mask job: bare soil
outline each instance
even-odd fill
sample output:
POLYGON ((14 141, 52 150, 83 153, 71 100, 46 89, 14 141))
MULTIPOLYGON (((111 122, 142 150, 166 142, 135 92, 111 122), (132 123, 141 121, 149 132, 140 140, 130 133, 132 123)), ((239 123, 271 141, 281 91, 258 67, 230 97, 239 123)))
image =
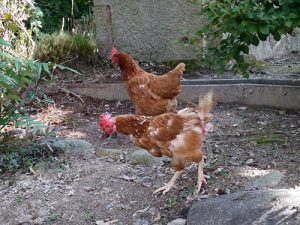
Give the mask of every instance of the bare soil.
MULTIPOLYGON (((58 133, 61 137, 82 139, 91 143, 96 149, 103 148, 110 148, 121 149, 124 153, 116 157, 100 157, 94 156, 86 158, 66 155, 48 160, 46 169, 36 174, 29 171, 21 171, 9 176, 2 176, 0 183, 0 225, 29 224, 95 224, 104 221, 108 224, 140 225, 151 224, 166 224, 170 221, 179 217, 186 218, 189 207, 195 200, 217 195, 232 193, 242 189, 251 187, 251 183, 257 178, 273 170, 278 170, 286 175, 277 188, 300 186, 300 112, 292 112, 279 109, 221 104, 217 105, 213 111, 215 128, 213 132, 208 134, 203 146, 203 151, 206 157, 205 173, 211 177, 198 195, 194 194, 197 172, 197 165, 189 165, 177 183, 177 187, 165 195, 153 195, 152 192, 170 179, 174 172, 168 159, 152 166, 138 165, 134 166, 129 163, 129 155, 137 148, 128 137, 120 134, 110 138, 103 138, 98 126, 99 115, 106 111, 115 114, 134 113, 132 102, 124 102, 97 100, 68 93, 62 88, 50 96, 55 103, 38 110, 37 117, 41 120, 61 129, 58 133)), ((65 73, 60 87, 66 87, 69 83, 77 83, 84 85, 93 82, 114 82, 119 80, 119 71, 108 67, 104 70, 99 69, 89 77, 65 73)), ((214 77, 207 72, 203 77, 194 74, 186 77, 210 78, 214 77)), ((187 103, 180 103, 178 108, 184 108, 187 103)), ((162 72, 163 68, 154 71, 162 72)))
MULTIPOLYGON (((177 181, 177 187, 164 196, 152 194, 153 190, 168 181, 174 173, 169 162, 166 161, 152 167, 142 165, 132 166, 127 159, 131 152, 137 149, 126 136, 118 134, 115 138, 103 138, 98 127, 98 118, 101 113, 108 111, 115 114, 132 113, 133 107, 130 102, 113 102, 101 101, 83 97, 84 103, 74 96, 63 93, 58 93, 52 97, 56 103, 40 111, 37 116, 44 121, 51 121, 53 126, 61 126, 60 135, 69 138, 73 137, 86 140, 93 144, 96 148, 115 148, 124 150, 124 154, 114 158, 102 158, 95 156, 89 159, 70 156, 66 156, 57 159, 50 163, 48 170, 38 175, 34 175, 30 172, 17 174, 13 177, 7 177, 0 190, 0 212, 1 224, 95 224, 95 221, 107 221, 113 224, 167 224, 170 220, 180 217, 185 218, 193 201, 210 196, 235 192, 248 186, 254 179, 274 170, 278 170, 286 175, 278 187, 294 187, 300 185, 300 156, 299 152, 300 142, 300 114, 295 112, 288 112, 270 108, 255 108, 238 105, 217 105, 213 113, 215 128, 207 137, 203 147, 206 158, 205 173, 211 177, 198 195, 194 194, 197 172, 197 167, 193 165, 188 166, 182 177, 177 181)), ((186 105, 181 102, 180 109, 186 105)))

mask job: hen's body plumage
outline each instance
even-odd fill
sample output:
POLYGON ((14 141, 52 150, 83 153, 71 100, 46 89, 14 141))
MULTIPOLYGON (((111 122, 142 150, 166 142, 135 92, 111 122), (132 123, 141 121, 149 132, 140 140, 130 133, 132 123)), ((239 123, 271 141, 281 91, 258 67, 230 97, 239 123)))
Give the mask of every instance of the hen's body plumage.
POLYGON ((182 74, 185 69, 185 64, 181 63, 176 66, 176 68, 163 75, 159 76, 149 73, 140 68, 130 55, 123 53, 117 53, 112 56, 112 60, 116 62, 120 66, 122 79, 123 79, 127 92, 136 108, 136 114, 141 115, 147 115, 151 116, 158 115, 168 112, 175 112, 177 104, 176 96, 180 93, 180 79, 182 74))

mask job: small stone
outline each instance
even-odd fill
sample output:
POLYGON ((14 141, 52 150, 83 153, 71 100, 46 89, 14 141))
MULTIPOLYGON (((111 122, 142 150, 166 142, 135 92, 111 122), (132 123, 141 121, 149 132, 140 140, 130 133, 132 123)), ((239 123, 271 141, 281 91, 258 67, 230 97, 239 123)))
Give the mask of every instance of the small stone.
POLYGON ((226 189, 220 188, 216 190, 216 192, 218 195, 222 195, 226 194, 225 190, 226 189))
POLYGON ((186 223, 186 219, 178 218, 168 223, 167 225, 185 225, 186 223))
POLYGON ((151 184, 153 180, 151 177, 147 176, 143 177, 142 176, 141 180, 140 180, 143 185, 147 187, 151 187, 151 184))
POLYGON ((119 100, 116 104, 116 106, 118 109, 121 105, 122 107, 122 104, 119 100))
POLYGON ((42 218, 39 217, 35 219, 34 218, 33 223, 35 225, 39 225, 44 223, 42 222, 46 221, 42 218))
POLYGON ((75 191, 74 190, 70 190, 68 194, 68 196, 74 196, 75 195, 75 191))
POLYGON ((285 115, 286 113, 287 112, 283 110, 279 110, 278 113, 280 115, 285 115))
POLYGON ((97 222, 96 220, 96 225, 109 225, 109 223, 107 223, 102 220, 98 220, 97 222))
POLYGON ((254 159, 251 158, 249 159, 245 162, 246 165, 250 165, 254 163, 254 159))

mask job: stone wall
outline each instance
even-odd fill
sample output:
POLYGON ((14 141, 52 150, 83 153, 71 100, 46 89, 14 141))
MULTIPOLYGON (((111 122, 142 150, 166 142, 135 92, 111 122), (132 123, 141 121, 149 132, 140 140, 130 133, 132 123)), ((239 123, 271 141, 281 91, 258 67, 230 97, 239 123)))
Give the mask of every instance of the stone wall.
POLYGON ((108 57, 113 43, 121 50, 132 54, 135 58, 146 61, 150 60, 159 61, 190 59, 195 57, 194 53, 192 49, 181 44, 176 43, 176 40, 184 37, 184 32, 188 30, 194 30, 200 22, 200 17, 192 14, 196 12, 196 7, 192 0, 94 0, 94 8, 96 20, 96 36, 98 45, 100 49, 100 54, 105 57, 108 57))
MULTIPOLYGON (((176 43, 176 40, 183 38, 186 30, 194 31, 201 22, 201 17, 193 15, 199 6, 195 5, 192 0, 94 0, 94 9, 96 21, 96 37, 100 52, 100 56, 109 58, 110 51, 114 43, 117 48, 128 53, 132 54, 134 58, 146 61, 154 61, 158 62, 172 60, 186 60, 195 58, 195 54, 192 48, 176 43)), ((259 59, 267 58, 293 51, 300 51, 300 33, 298 29, 296 36, 286 35, 280 42, 276 42, 270 38, 258 46, 250 48, 250 54, 255 55, 259 59)))
POLYGON ((283 35, 280 41, 276 42, 272 37, 272 36, 268 37, 267 41, 262 42, 256 47, 254 46, 250 48, 250 54, 254 55, 257 59, 259 59, 272 58, 277 56, 280 55, 291 53, 291 51, 300 51, 300 29, 295 29, 292 35, 283 35))

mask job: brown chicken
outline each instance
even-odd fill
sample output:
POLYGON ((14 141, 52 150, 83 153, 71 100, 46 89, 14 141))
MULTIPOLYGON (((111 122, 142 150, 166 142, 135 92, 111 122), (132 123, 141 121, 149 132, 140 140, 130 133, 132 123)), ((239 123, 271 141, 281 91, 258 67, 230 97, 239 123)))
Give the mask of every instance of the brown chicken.
POLYGON ((146 150, 153 155, 160 158, 163 155, 170 157, 172 160, 172 164, 176 172, 172 179, 165 185, 154 192, 155 193, 162 191, 164 194, 169 191, 177 179, 183 171, 186 163, 191 162, 199 163, 198 172, 198 176, 197 191, 200 191, 202 183, 206 183, 204 174, 203 173, 203 156, 201 150, 203 139, 212 126, 209 122, 212 118, 210 112, 214 104, 214 100, 212 92, 211 92, 199 100, 199 106, 191 107, 180 110, 177 114, 173 113, 167 113, 156 116, 126 115, 120 115, 112 117, 110 114, 104 114, 101 116, 99 125, 108 136, 117 131, 129 136, 136 145, 146 150))
POLYGON ((114 47, 111 53, 111 58, 114 63, 118 64, 121 70, 121 75, 128 93, 134 105, 136 110, 136 114, 140 115, 144 115, 153 116, 168 112, 175 112, 177 104, 176 96, 180 93, 180 79, 182 74, 185 69, 185 64, 183 63, 178 64, 174 69, 163 75, 159 76, 146 72, 138 66, 131 56, 125 53, 118 53, 114 47))

